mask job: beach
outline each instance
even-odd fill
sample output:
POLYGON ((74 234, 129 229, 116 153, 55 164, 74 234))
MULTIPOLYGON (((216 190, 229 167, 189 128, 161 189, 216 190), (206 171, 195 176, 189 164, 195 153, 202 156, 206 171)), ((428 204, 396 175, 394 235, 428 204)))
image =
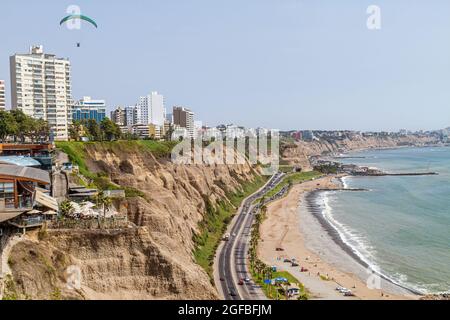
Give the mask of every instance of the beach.
POLYGON ((334 190, 343 188, 337 176, 328 176, 319 179, 294 186, 286 197, 268 205, 267 218, 261 226, 261 240, 258 247, 258 256, 267 264, 289 272, 305 285, 310 294, 311 299, 337 300, 348 299, 381 300, 379 299, 398 300, 420 299, 419 296, 382 278, 376 276, 341 243, 339 243, 338 235, 333 235, 333 230, 327 229, 325 224, 315 217, 308 207, 307 196, 318 190, 334 190), (339 286, 350 289, 355 297, 346 297, 335 289, 339 286), (296 260, 300 266, 294 267, 282 261, 286 258, 296 260), (302 267, 309 270, 306 272, 300 272, 302 267), (275 251, 281 247, 284 251, 275 251))

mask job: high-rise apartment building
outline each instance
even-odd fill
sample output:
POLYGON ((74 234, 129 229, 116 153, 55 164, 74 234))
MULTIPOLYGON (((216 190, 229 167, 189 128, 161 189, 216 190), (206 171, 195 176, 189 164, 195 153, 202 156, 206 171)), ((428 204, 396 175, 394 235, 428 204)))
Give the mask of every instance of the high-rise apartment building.
POLYGON ((6 108, 6 103, 5 86, 5 82, 4 80, 0 80, 0 110, 5 110, 6 108))
POLYGON ((68 131, 72 118, 71 69, 70 61, 68 59, 58 58, 54 55, 44 53, 42 46, 32 46, 28 54, 16 54, 10 57, 11 89, 11 97, 12 109, 18 109, 23 111, 27 115, 37 119, 43 119, 48 122, 54 139, 58 141, 64 141, 68 140, 68 131))
POLYGON ((140 114, 140 121, 144 124, 152 124, 163 127, 166 115, 166 111, 164 105, 164 97, 157 92, 152 92, 151 94, 140 98, 138 105, 140 114))
POLYGON ((127 106, 125 109, 125 126, 130 127, 134 125, 135 123, 135 112, 136 106, 127 106))
POLYGON ((73 120, 78 121, 88 120, 92 119, 100 123, 106 116, 106 104, 105 100, 95 100, 90 97, 83 97, 83 99, 77 101, 73 108, 73 120))
POLYGON ((125 109, 119 106, 118 108, 111 112, 111 120, 115 123, 120 126, 125 126, 126 124, 126 116, 125 109))
POLYGON ((190 110, 186 108, 182 107, 174 107, 173 110, 173 124, 181 128, 185 128, 186 129, 189 136, 189 137, 193 138, 194 136, 195 127, 194 120, 194 113, 190 110))

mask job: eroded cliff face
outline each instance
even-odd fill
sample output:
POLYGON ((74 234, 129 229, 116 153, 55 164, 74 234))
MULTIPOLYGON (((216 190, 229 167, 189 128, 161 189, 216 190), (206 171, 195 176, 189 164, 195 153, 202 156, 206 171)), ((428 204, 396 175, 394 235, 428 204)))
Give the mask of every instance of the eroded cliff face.
POLYGON ((219 166, 178 166, 136 146, 129 147, 125 150, 107 145, 98 144, 85 146, 84 158, 91 172, 101 173, 110 177, 111 181, 121 186, 142 191, 141 197, 129 198, 121 202, 120 209, 137 227, 110 233, 103 231, 49 231, 45 239, 38 241, 27 240, 15 246, 11 254, 11 265, 16 291, 22 298, 48 299, 58 294, 63 298, 98 299, 217 299, 217 293, 204 270, 193 259, 194 242, 193 237, 204 217, 207 199, 212 204, 227 200, 227 195, 240 191, 242 181, 252 181, 259 173, 249 165, 219 166), (83 277, 82 289, 78 291, 67 291, 65 269, 72 264, 81 268, 83 277))
POLYGON ((14 282, 7 284, 6 296, 22 299, 163 299, 215 299, 216 295, 209 281, 189 258, 172 249, 171 244, 163 245, 151 234, 148 227, 138 227, 127 230, 113 231, 94 231, 82 230, 50 231, 45 240, 38 241, 28 238, 15 246, 9 258, 14 282), (78 281, 82 285, 78 288, 78 281))
POLYGON ((285 145, 282 150, 282 154, 283 160, 290 164, 300 166, 305 170, 310 170, 312 169, 309 162, 309 157, 314 156, 319 156, 327 153, 353 151, 368 149, 388 148, 392 148, 404 146, 418 146, 431 144, 439 142, 434 138, 428 137, 405 136, 396 138, 388 137, 368 137, 358 136, 354 138, 342 140, 328 141, 323 140, 311 142, 305 142, 301 141, 294 144, 285 145))

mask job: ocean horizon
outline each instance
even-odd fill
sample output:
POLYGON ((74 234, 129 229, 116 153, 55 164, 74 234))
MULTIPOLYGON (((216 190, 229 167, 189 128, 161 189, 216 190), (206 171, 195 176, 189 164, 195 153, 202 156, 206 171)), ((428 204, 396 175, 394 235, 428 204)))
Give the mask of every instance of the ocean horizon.
POLYGON ((450 147, 426 147, 424 148, 406 148, 364 151, 347 154, 348 158, 339 160, 345 163, 352 163, 377 168, 390 173, 421 172, 438 172, 437 176, 397 176, 375 177, 344 177, 343 182, 346 187, 368 189, 369 191, 354 192, 332 191, 323 192, 316 200, 324 218, 338 233, 342 241, 365 263, 391 281, 401 286, 423 294, 450 293, 450 147))

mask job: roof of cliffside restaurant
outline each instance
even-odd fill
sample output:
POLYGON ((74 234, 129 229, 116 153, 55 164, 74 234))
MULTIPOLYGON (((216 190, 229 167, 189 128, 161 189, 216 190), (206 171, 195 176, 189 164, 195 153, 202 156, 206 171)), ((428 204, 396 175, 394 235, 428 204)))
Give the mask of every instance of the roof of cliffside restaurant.
POLYGON ((37 167, 42 166, 40 162, 30 157, 18 156, 0 156, 0 164, 9 164, 26 167, 37 167))
POLYGON ((12 178, 16 178, 20 179, 27 180, 44 184, 50 184, 51 182, 49 173, 46 171, 34 168, 7 164, 0 164, 0 177, 12 178))

